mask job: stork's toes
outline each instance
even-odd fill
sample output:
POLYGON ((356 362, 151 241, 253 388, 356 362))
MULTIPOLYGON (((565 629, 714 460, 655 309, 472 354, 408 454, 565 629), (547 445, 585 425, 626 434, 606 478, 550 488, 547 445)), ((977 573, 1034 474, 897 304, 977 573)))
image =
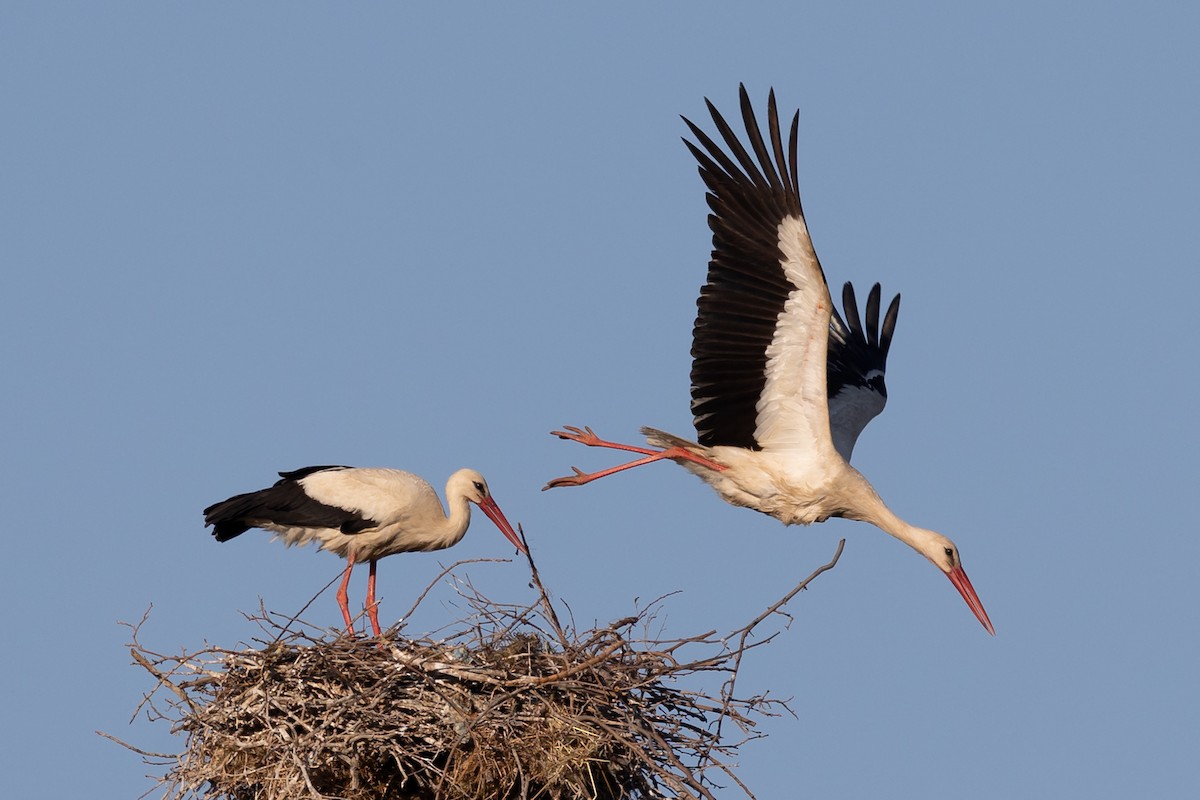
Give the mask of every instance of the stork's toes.
POLYGON ((598 437, 589 427, 580 428, 575 426, 564 426, 564 430, 551 431, 551 435, 567 440, 574 441, 589 446, 594 446, 602 441, 598 437))
POLYGON ((543 487, 542 492, 551 488, 556 488, 568 486, 582 486, 586 481, 587 475, 576 467, 571 467, 575 475, 556 478, 551 480, 543 487))

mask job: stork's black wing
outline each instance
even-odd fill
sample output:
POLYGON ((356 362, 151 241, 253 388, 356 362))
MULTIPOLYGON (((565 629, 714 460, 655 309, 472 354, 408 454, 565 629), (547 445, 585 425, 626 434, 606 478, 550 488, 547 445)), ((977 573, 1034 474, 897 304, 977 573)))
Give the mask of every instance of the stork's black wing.
POLYGON ((884 409, 887 397, 885 381, 886 361, 897 319, 900 300, 898 293, 891 302, 880 326, 879 316, 881 296, 881 286, 877 282, 870 291, 865 308, 865 327, 860 319, 853 285, 847 281, 843 289, 844 320, 835 309, 831 319, 827 356, 827 385, 831 433, 835 447, 846 461, 850 460, 857 438, 868 423, 884 409))
POLYGON ((312 498, 305 490, 302 482, 305 477, 317 472, 350 469, 343 466, 313 466, 287 472, 280 472, 281 479, 269 488, 238 495, 210 506, 204 510, 205 524, 213 526, 213 534, 219 542, 227 541, 254 527, 265 526, 326 528, 339 529, 345 533, 355 533, 379 525, 376 521, 366 517, 361 513, 322 503, 312 498))

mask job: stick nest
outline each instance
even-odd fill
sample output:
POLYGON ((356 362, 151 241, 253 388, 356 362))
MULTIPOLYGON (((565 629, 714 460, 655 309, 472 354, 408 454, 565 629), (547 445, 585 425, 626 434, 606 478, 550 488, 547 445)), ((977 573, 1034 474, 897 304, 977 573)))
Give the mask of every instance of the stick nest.
MULTIPOLYGON (((489 798, 543 798, 561 800, 676 797, 712 799, 714 789, 730 781, 754 797, 736 775, 732 761, 740 745, 757 737, 755 718, 790 711, 785 702, 763 695, 741 696, 733 693, 743 653, 770 641, 777 632, 748 644, 750 632, 821 572, 837 563, 835 557, 746 627, 718 637, 714 631, 681 639, 658 640, 647 635, 663 599, 612 625, 581 631, 561 625, 530 560, 539 599, 529 607, 493 602, 461 579, 454 584, 470 609, 465 618, 433 634, 411 639, 398 624, 380 640, 349 638, 264 610, 250 617, 266 635, 255 647, 233 650, 216 647, 170 656, 151 652, 138 642, 140 623, 133 625, 132 658, 158 680, 134 713, 170 723, 187 744, 178 755, 136 751, 166 772, 158 779, 166 798, 229 798, 235 800, 314 798, 437 800, 489 798)), ((447 568, 436 583, 466 561, 447 568)))

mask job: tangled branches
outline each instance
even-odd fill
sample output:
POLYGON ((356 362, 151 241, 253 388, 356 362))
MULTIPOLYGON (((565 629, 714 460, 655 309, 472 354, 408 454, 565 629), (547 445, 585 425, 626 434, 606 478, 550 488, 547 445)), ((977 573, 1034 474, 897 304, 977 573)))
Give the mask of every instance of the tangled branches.
MULTIPOLYGON (((772 640, 773 634, 748 643, 752 630, 819 574, 835 565, 842 545, 832 559, 750 624, 719 637, 714 631, 681 639, 660 640, 645 634, 660 602, 605 627, 581 631, 561 625, 530 557, 529 563, 540 597, 530 606, 496 603, 460 580, 458 589, 471 610, 467 617, 432 635, 410 639, 394 628, 379 643, 329 635, 315 627, 262 610, 252 618, 269 637, 261 647, 237 650, 214 647, 174 656, 152 652, 138 641, 139 624, 133 627, 132 658, 158 680, 139 708, 185 737, 186 747, 179 755, 139 753, 166 770, 160 782, 168 799, 226 797, 235 800, 298 798, 402 798, 416 800, 494 798, 714 798, 713 789, 730 780, 754 797, 734 773, 731 761, 741 744, 756 737, 755 718, 788 710, 785 702, 762 694, 746 697, 733 693, 743 653, 772 640), (704 673, 722 678, 718 691, 682 688, 703 682, 704 673)), ((438 580, 462 565, 447 567, 438 580)))

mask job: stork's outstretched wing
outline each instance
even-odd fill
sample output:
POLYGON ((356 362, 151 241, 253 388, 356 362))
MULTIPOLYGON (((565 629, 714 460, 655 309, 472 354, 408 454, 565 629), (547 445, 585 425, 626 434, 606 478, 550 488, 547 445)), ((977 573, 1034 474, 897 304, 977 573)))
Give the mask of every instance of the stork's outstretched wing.
POLYGON ((871 289, 866 304, 866 326, 861 323, 853 285, 848 281, 843 288, 844 319, 834 310, 830 325, 827 360, 827 386, 831 433, 835 447, 846 461, 850 460, 857 438, 868 423, 884 409, 887 397, 885 379, 886 361, 898 315, 900 295, 896 295, 889 305, 881 327, 879 319, 881 288, 877 282, 871 289))
POLYGON ((708 191, 713 247, 706 284, 701 289, 693 334, 692 407, 699 442, 707 446, 723 445, 784 453, 800 453, 806 459, 833 454, 826 393, 826 358, 832 303, 821 266, 813 249, 802 210, 797 179, 797 115, 791 119, 786 151, 773 91, 768 97, 766 138, 743 85, 740 89, 741 110, 748 147, 709 101, 708 109, 721 139, 719 143, 684 118, 697 143, 685 142, 697 161, 708 191))

